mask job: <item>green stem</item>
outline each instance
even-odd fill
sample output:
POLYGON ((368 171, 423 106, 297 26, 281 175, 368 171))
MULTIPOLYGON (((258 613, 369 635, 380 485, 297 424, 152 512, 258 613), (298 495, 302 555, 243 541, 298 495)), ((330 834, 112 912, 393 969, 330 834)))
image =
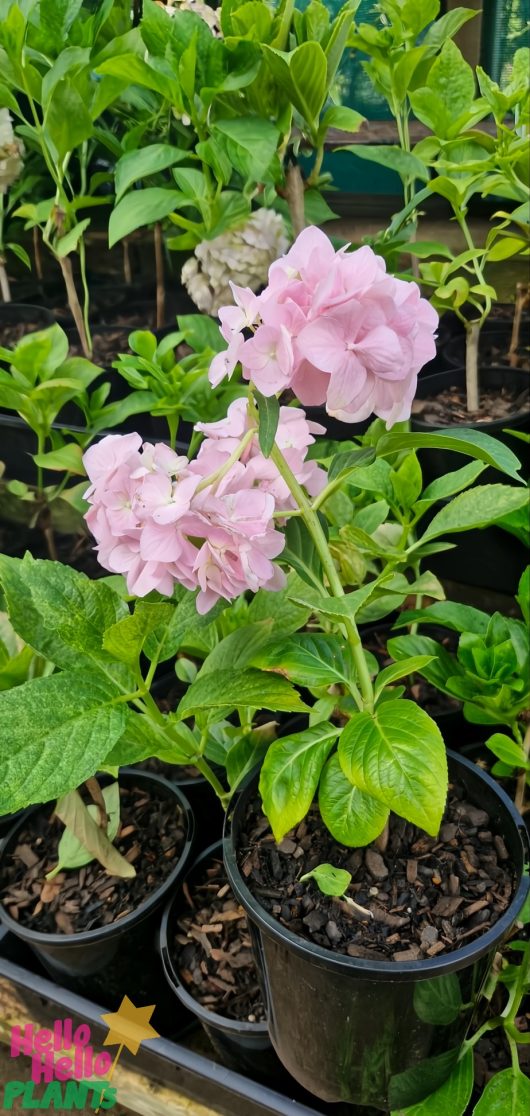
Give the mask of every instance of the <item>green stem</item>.
POLYGON ((228 803, 230 796, 218 779, 207 760, 202 757, 195 757, 194 764, 202 775, 204 776, 213 789, 220 800, 224 808, 228 803))
MULTIPOLYGON (((42 466, 37 465, 37 492, 40 500, 42 500, 44 495, 43 470, 42 466)), ((40 428, 37 432, 37 455, 42 455, 45 451, 45 436, 40 428)))
POLYGON ((194 491, 196 495, 208 487, 219 482, 240 458, 245 449, 256 433, 256 429, 252 426, 245 434, 233 452, 223 465, 217 470, 202 480, 194 491))
POLYGON ((307 181, 308 187, 317 186, 324 157, 324 144, 322 143, 316 152, 315 161, 307 181))
MULTIPOLYGON (((524 803, 526 787, 526 771, 522 770, 518 776, 517 781, 515 797, 515 805, 521 814, 524 807, 524 803)), ((525 758, 527 761, 530 754, 530 725, 528 725, 525 735, 523 745, 522 745, 525 758)))
POLYGON ((86 247, 84 237, 82 234, 78 244, 80 267, 81 280, 83 292, 83 319, 86 337, 88 346, 91 352, 93 348, 92 341, 89 318, 90 298, 86 272, 86 247))
MULTIPOLYGON (((288 487, 298 506, 318 553, 333 596, 339 598, 346 596, 332 558, 324 532, 318 517, 302 488, 290 468, 279 448, 275 445, 272 451, 271 458, 288 487)), ((373 712, 374 696, 372 682, 365 658, 357 626, 352 618, 345 617, 343 621, 356 669, 364 707, 373 712)))
POLYGON ((171 449, 175 451, 178 431, 180 419, 180 415, 174 412, 165 416, 168 425, 171 449))

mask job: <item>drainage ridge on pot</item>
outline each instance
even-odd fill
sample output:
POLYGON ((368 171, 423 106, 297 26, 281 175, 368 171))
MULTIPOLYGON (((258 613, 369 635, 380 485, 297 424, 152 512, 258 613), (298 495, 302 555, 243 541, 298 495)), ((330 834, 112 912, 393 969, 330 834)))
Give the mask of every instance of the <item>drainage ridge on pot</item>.
POLYGON ((515 892, 506 911, 492 927, 474 941, 447 955, 402 963, 356 958, 332 952, 290 932, 264 910, 249 890, 237 864, 237 840, 249 800, 256 790, 257 777, 254 773, 237 802, 224 839, 224 855, 228 878, 253 927, 254 939, 258 947, 269 1012, 269 1029, 274 1047, 285 1068, 308 1090, 327 1102, 348 1101, 387 1110, 416 1104, 445 1081, 456 1061, 496 949, 515 922, 529 892, 528 861, 528 837, 523 820, 503 790, 473 763, 449 751, 450 775, 463 785, 467 796, 489 812, 492 825, 502 833, 516 877, 515 892), (447 996, 455 1010, 447 1010, 447 996))
MULTIPOLYGON (((30 946, 50 973, 61 982, 92 977, 103 972, 121 952, 128 935, 148 932, 153 920, 187 865, 192 848, 194 829, 193 815, 186 797, 176 786, 160 776, 130 769, 120 773, 119 780, 122 786, 144 785, 160 792, 166 797, 175 800, 182 812, 186 836, 182 850, 177 862, 161 885, 132 911, 108 925, 74 934, 45 933, 21 924, 10 916, 4 906, 0 903, 0 919, 8 929, 30 946)), ((41 804, 29 809, 7 834, 0 855, 0 862, 9 855, 22 829, 31 823, 32 817, 47 807, 41 804)), ((102 786, 109 781, 109 777, 101 777, 102 786)))
MULTIPOLYGON (((189 993, 182 983, 177 962, 172 952, 171 944, 175 931, 175 922, 185 902, 181 888, 169 901, 163 913, 159 935, 159 946, 164 970, 169 986, 182 1005, 198 1019, 218 1054, 229 1067, 249 1072, 262 1077, 281 1071, 273 1052, 266 1022, 254 1022, 242 1021, 210 1011, 189 993)), ((201 852, 186 875, 184 882, 190 886, 213 859, 223 860, 223 842, 218 840, 201 852)))

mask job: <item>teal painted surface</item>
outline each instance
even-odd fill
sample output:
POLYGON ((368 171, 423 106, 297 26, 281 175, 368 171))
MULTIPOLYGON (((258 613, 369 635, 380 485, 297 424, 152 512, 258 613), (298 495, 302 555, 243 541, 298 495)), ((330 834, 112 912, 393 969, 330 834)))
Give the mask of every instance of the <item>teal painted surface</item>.
POLYGON ((508 80, 511 61, 514 53, 519 47, 530 46, 530 0, 486 0, 484 7, 481 56, 482 65, 495 81, 508 80))
MULTIPOLYGON (((374 164, 366 163, 344 152, 325 155, 323 171, 331 174, 335 188, 342 192, 355 194, 400 195, 401 191, 400 179, 396 174, 374 164)), ((385 100, 377 94, 361 63, 366 56, 357 51, 346 51, 338 77, 338 88, 340 103, 356 109, 369 120, 385 120, 391 117, 385 100)), ((356 15, 356 23, 373 22, 379 18, 375 0, 361 0, 356 15)), ((335 16, 343 5, 344 0, 326 0, 326 5, 335 16)), ((306 0, 298 0, 297 7, 303 11, 307 5, 306 0)))

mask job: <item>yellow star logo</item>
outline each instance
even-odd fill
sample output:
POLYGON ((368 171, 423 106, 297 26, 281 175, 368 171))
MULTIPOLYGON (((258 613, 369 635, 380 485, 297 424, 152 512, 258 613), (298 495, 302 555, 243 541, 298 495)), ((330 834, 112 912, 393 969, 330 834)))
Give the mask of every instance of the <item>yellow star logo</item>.
POLYGON ((150 1020, 156 1005, 136 1007, 127 996, 124 996, 117 1012, 101 1015, 102 1020, 109 1027, 109 1032, 102 1045, 118 1045, 122 1048, 126 1047, 132 1055, 136 1055, 142 1042, 160 1036, 150 1024, 150 1020))

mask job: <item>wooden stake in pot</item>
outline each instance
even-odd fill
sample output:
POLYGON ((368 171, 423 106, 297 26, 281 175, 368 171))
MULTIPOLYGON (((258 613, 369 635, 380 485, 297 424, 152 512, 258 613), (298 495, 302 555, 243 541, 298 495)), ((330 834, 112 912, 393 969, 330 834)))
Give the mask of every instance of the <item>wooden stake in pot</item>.
POLYGON ((508 355, 509 363, 511 367, 518 367, 519 360, 517 351, 520 343, 520 334, 523 310, 526 305, 530 303, 530 286, 521 283, 517 283, 514 315, 511 339, 508 355))
POLYGON ((304 203, 304 183, 298 163, 294 162, 289 165, 286 175, 286 196, 293 228, 293 235, 295 239, 306 226, 304 203))

